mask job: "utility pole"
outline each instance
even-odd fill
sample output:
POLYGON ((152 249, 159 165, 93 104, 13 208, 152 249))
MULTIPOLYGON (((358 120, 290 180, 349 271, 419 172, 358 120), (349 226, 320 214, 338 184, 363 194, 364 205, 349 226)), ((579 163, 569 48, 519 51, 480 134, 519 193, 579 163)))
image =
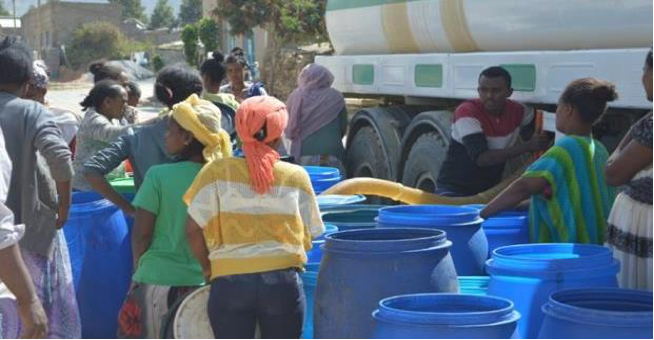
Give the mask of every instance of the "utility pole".
POLYGON ((42 49, 42 45, 41 24, 41 16, 40 14, 42 9, 41 6, 41 0, 37 0, 37 7, 36 11, 37 17, 37 39, 35 46, 38 46, 36 50, 40 58, 40 54, 42 49))
POLYGON ((14 31, 17 32, 17 19, 16 4, 16 0, 12 0, 13 8, 13 15, 14 31))

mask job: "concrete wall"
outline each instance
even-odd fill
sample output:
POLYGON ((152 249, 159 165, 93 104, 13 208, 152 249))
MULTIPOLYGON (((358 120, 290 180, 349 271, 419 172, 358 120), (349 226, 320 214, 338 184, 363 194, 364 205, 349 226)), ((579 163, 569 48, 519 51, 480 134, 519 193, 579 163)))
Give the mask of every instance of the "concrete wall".
POLYGON ((144 25, 138 23, 134 20, 125 20, 121 26, 121 30, 126 37, 132 40, 143 42, 149 42, 156 46, 175 42, 181 40, 181 29, 176 28, 172 30, 168 28, 162 28, 155 30, 147 30, 144 25))
POLYGON ((86 23, 104 21, 120 27, 122 22, 120 5, 112 4, 84 3, 51 1, 42 5, 38 8, 34 8, 29 11, 21 18, 22 22, 22 35, 32 49, 39 51, 69 43, 75 30, 86 23))

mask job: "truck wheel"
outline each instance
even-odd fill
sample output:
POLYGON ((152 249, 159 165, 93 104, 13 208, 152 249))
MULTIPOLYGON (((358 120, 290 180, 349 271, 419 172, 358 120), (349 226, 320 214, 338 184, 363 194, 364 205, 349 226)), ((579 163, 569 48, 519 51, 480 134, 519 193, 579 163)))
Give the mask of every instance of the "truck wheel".
POLYGON ((404 168, 403 177, 403 184, 409 186, 431 193, 436 192, 436 180, 442 164, 446 156, 448 145, 438 132, 429 132, 419 137, 412 146, 404 168))
POLYGON ((388 179, 389 174, 388 161, 385 156, 382 143, 373 128, 368 126, 360 129, 353 138, 348 146, 347 157, 347 170, 348 178, 359 177, 370 177, 382 179, 388 179))

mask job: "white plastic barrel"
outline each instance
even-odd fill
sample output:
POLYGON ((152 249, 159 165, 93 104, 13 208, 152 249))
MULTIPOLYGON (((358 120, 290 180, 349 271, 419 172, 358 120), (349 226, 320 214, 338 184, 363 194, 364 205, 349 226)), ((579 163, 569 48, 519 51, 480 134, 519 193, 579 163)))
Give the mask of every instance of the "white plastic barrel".
POLYGON ((328 33, 337 53, 342 55, 492 51, 601 49, 650 47, 651 43, 653 0, 444 0, 328 0, 326 17, 328 33))

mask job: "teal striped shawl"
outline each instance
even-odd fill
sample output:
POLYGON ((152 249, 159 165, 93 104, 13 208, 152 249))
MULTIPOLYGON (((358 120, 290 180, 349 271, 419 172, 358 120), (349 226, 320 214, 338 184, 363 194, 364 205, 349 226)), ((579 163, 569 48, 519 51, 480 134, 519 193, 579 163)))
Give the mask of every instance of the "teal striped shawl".
POLYGON ((532 197, 530 209, 530 238, 532 242, 547 243, 587 243, 604 244, 608 216, 615 197, 615 191, 605 183, 604 171, 608 156, 607 150, 600 142, 588 137, 566 136, 560 140, 539 159, 529 167, 523 176, 530 178, 544 178, 553 192, 549 201, 542 193, 532 197))

